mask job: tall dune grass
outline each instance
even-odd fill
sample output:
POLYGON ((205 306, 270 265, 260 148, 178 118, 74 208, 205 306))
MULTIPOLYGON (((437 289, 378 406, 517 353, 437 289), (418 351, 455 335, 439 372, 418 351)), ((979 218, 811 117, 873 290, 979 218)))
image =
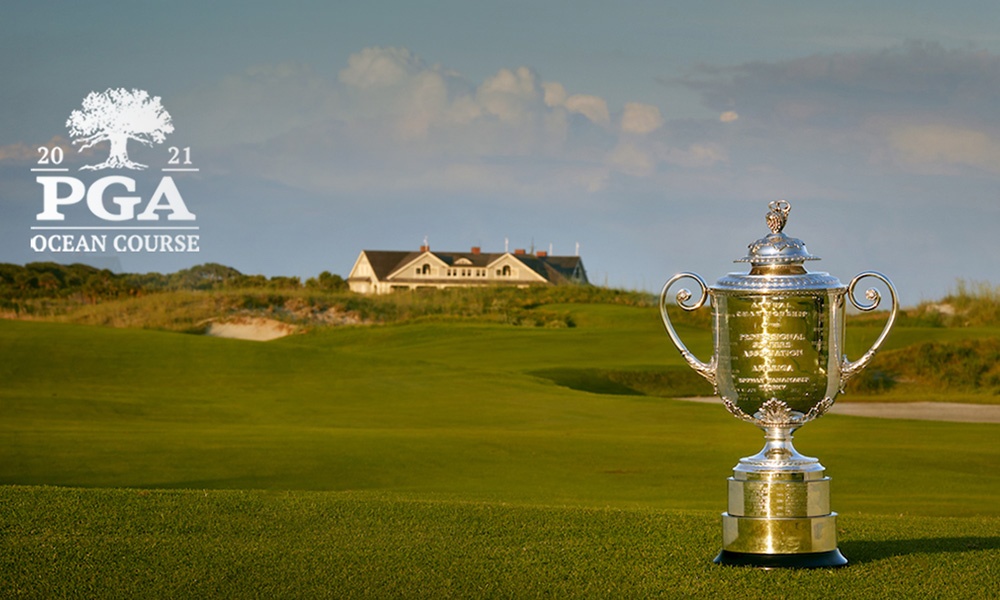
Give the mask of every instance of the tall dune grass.
POLYGON ((631 306, 651 306, 653 298, 642 293, 591 287, 567 287, 517 289, 498 287, 396 293, 382 296, 366 296, 344 291, 329 291, 298 287, 278 288, 246 288, 207 290, 172 290, 85 303, 64 299, 37 298, 24 301, 20 313, 6 315, 33 320, 46 320, 127 328, 138 328, 197 333, 203 331, 210 321, 247 317, 263 317, 305 326, 319 326, 331 324, 379 324, 433 320, 475 320, 513 325, 563 328, 576 326, 569 312, 550 308, 553 304, 611 304, 631 306))

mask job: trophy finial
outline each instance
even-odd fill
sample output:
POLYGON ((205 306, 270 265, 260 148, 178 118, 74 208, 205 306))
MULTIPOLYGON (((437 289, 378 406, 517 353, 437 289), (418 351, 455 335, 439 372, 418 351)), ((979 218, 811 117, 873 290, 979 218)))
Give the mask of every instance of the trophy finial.
POLYGON ((766 221, 773 234, 777 234, 781 232, 787 222, 788 215, 790 211, 790 204, 783 200, 769 202, 769 211, 766 216, 766 221))
POLYGON ((790 203, 784 200, 777 200, 769 203, 769 211, 766 215, 766 221, 772 233, 765 236, 748 245, 748 255, 734 262, 749 262, 755 268, 759 267, 790 266, 795 267, 808 260, 818 260, 819 258, 808 253, 803 241, 786 235, 782 231, 786 224, 790 208, 790 203))

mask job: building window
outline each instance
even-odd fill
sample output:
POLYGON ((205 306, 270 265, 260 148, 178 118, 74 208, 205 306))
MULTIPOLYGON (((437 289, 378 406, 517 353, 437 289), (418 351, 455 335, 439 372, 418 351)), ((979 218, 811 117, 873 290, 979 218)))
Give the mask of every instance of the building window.
POLYGON ((498 271, 498 274, 504 277, 509 277, 511 274, 511 269, 509 265, 505 265, 502 269, 502 271, 498 271))

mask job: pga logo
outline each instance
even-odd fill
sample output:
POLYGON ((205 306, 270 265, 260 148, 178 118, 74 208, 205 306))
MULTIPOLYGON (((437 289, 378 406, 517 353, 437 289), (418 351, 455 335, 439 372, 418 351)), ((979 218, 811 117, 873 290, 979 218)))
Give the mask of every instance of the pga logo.
MULTIPOLYGON (((148 166, 131 161, 126 147, 130 139, 151 147, 162 142, 174 129, 170 114, 162 107, 159 96, 150 97, 145 90, 117 88, 100 93, 92 92, 84 98, 81 109, 73 110, 65 124, 74 143, 82 151, 104 142, 109 144, 109 157, 101 163, 81 166, 80 170, 128 169, 143 170, 148 166)), ((162 211, 168 221, 194 221, 196 217, 187 207, 172 177, 163 176, 141 211, 136 214, 137 206, 143 202, 143 197, 136 194, 136 180, 130 177, 118 175, 101 177, 88 185, 76 177, 46 175, 35 178, 42 187, 43 211, 36 216, 38 221, 64 221, 66 217, 60 209, 86 200, 86 206, 93 215, 105 221, 158 221, 162 211)), ((63 156, 61 147, 43 148, 38 149, 42 154, 39 164, 60 164, 63 156)), ((172 155, 168 164, 190 164, 190 148, 170 148, 172 155), (182 151, 185 160, 181 163, 182 151)), ((194 169, 163 169, 168 170, 198 170, 194 169)))
POLYGON ((72 177, 56 176, 40 176, 35 179, 43 186, 43 212, 37 214, 36 218, 40 221, 64 221, 66 216, 59 211, 59 207, 75 204, 86 198, 86 204, 93 215, 105 221, 128 221, 134 219, 141 221, 159 221, 159 210, 168 210, 167 221, 193 221, 197 218, 187 208, 171 176, 163 177, 142 212, 135 214, 135 207, 142 202, 142 197, 115 195, 110 198, 111 204, 116 205, 117 209, 109 210, 105 195, 108 188, 112 186, 118 186, 128 192, 135 192, 135 180, 129 177, 117 176, 102 177, 88 187, 80 180, 72 177), (67 193, 62 193, 60 189, 65 189, 67 193))

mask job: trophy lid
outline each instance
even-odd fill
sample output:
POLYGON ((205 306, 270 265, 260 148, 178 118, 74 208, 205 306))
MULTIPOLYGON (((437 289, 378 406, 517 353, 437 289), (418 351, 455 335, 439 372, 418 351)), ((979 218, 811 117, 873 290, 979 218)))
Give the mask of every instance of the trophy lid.
POLYGON ((785 226, 790 210, 790 204, 783 199, 769 203, 769 211, 766 216, 767 223, 772 233, 750 244, 748 254, 744 257, 733 262, 749 262, 753 267, 772 265, 799 265, 808 260, 819 260, 820 258, 809 253, 803 241, 786 235, 782 231, 785 226))
POLYGON ((735 291, 769 292, 806 291, 837 289, 844 287, 837 278, 822 272, 808 272, 803 265, 805 261, 821 259, 809 253, 803 241, 786 235, 782 231, 787 221, 790 205, 786 200, 770 202, 766 220, 772 233, 749 244, 748 255, 733 262, 747 262, 752 265, 749 273, 731 273, 719 280, 712 288, 718 291, 730 290, 735 291))

